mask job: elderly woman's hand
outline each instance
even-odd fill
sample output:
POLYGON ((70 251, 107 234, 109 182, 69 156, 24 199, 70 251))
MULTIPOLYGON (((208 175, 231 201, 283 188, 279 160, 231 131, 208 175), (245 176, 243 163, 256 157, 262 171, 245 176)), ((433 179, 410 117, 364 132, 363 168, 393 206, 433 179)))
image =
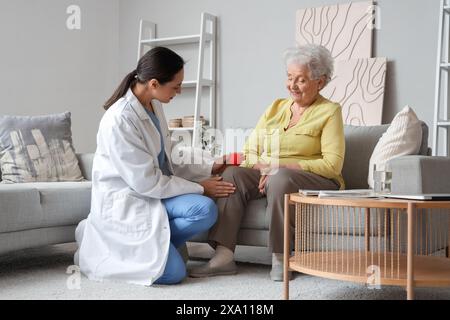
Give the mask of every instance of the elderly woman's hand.
POLYGON ((260 193, 264 195, 265 195, 266 191, 265 193, 265 186, 268 179, 268 175, 261 175, 259 182, 258 188, 260 193))
POLYGON ((271 165, 263 163, 258 163, 253 166, 253 169, 258 170, 260 171, 261 175, 258 186, 259 192, 266 195, 265 186, 268 179, 269 175, 274 174, 276 174, 276 170, 280 168, 285 168, 293 170, 302 170, 302 167, 298 164, 271 165))
POLYGON ((261 194, 265 194, 265 187, 270 171, 275 167, 272 165, 259 162, 258 161, 252 168, 256 170, 259 170, 261 175, 260 178, 258 186, 259 191, 261 194))
POLYGON ((254 165, 253 166, 252 168, 261 172, 261 174, 267 174, 272 168, 273 167, 269 164, 267 164, 259 162, 254 165))

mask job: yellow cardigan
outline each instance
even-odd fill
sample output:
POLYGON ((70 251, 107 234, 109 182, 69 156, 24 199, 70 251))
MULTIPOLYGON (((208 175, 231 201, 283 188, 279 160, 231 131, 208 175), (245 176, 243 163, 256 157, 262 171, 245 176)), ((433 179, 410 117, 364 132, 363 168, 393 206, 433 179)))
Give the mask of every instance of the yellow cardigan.
POLYGON ((244 152, 246 159, 240 166, 251 168, 258 161, 270 164, 290 164, 297 163, 306 171, 337 181, 342 189, 346 187, 341 173, 344 161, 345 145, 341 108, 339 104, 330 101, 319 95, 318 99, 309 107, 305 111, 297 124, 285 132, 291 117, 290 107, 293 103, 293 99, 278 99, 270 106, 259 120, 255 128, 244 145, 244 152))

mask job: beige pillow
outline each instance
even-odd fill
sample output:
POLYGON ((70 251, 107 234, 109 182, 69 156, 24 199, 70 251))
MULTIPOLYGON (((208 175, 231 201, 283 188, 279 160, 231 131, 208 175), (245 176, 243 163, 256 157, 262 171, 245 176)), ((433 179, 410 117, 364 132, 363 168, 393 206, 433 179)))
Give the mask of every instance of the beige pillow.
POLYGON ((375 147, 369 162, 368 185, 373 189, 373 172, 375 164, 377 165, 377 169, 383 170, 387 162, 392 159, 401 156, 415 154, 419 152, 422 140, 422 129, 420 121, 414 111, 409 106, 405 106, 394 118, 391 124, 387 130, 382 136, 375 147))

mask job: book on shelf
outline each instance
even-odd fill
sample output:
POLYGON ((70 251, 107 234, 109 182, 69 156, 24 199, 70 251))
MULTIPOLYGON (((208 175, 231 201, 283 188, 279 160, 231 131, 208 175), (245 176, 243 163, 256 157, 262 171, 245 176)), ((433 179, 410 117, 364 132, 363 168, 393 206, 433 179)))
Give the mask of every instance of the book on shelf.
POLYGON ((306 196, 318 196, 319 198, 324 197, 332 197, 353 198, 378 198, 381 196, 376 193, 371 189, 361 189, 339 190, 305 190, 299 189, 299 193, 306 196))

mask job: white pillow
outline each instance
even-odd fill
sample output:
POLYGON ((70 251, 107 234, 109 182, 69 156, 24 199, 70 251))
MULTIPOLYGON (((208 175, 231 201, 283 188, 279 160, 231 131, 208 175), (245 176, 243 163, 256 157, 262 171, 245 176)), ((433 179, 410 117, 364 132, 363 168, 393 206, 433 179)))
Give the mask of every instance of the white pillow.
POLYGON ((375 147, 370 159, 369 166, 368 183, 371 189, 373 186, 373 175, 374 165, 377 164, 377 169, 383 170, 388 161, 394 158, 405 155, 418 154, 422 140, 422 129, 421 124, 414 111, 409 106, 405 106, 394 118, 391 124, 387 130, 382 136, 375 147))

